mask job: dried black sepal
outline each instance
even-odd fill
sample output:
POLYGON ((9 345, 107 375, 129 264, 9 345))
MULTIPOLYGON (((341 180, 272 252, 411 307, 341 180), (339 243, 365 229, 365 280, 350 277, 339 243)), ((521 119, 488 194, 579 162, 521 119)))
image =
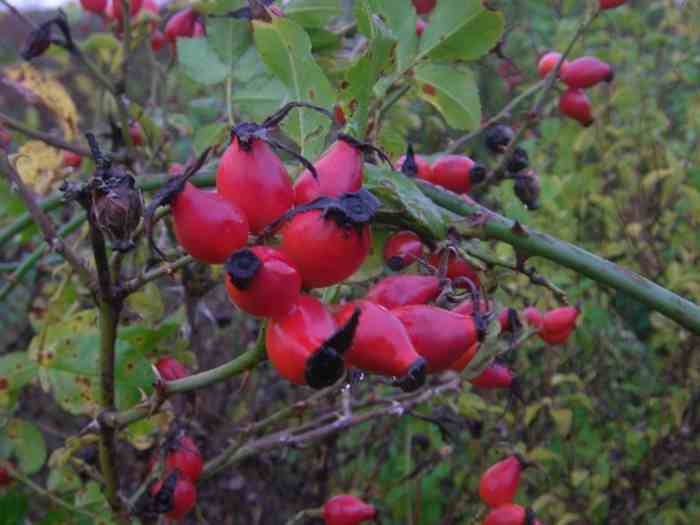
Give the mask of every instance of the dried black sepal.
POLYGON ((375 154, 383 161, 388 164, 390 168, 393 168, 390 160, 384 151, 369 142, 360 141, 346 134, 341 133, 337 135, 337 140, 343 141, 349 144, 363 153, 368 154, 375 154))
POLYGON ((530 210, 537 210, 541 205, 539 198, 540 198, 541 189, 539 180, 539 176, 537 172, 533 170, 529 170, 524 173, 515 176, 514 192, 518 199, 530 210))
POLYGON ((471 184, 479 184, 486 179, 488 170, 484 164, 477 162, 471 168, 469 173, 471 184))
POLYGON ((406 152, 404 161, 400 169, 403 174, 409 177, 416 177, 419 171, 418 166, 416 162, 415 155, 412 145, 408 144, 406 152))
POLYGON ((231 139, 236 138, 241 148, 247 151, 251 150, 254 140, 261 140, 274 147, 287 153, 303 165, 317 180, 318 174, 312 163, 304 157, 295 151, 281 143, 270 135, 270 131, 277 128, 288 115, 290 111, 296 108, 305 108, 312 109, 321 113, 333 121, 334 118, 331 112, 318 106, 304 102, 290 102, 285 105, 279 110, 268 117, 260 124, 252 122, 243 122, 235 126, 231 132, 231 139))
POLYGON ((502 124, 494 124, 487 129, 485 133, 485 145, 492 153, 499 154, 505 150, 514 136, 514 132, 509 126, 502 124))
POLYGON ((524 148, 517 146, 513 151, 510 158, 508 160, 506 167, 507 171, 511 173, 517 173, 529 167, 529 157, 527 152, 524 148))
POLYGON ((251 250, 247 248, 243 248, 238 250, 232 254, 226 262, 225 268, 234 286, 240 290, 245 290, 249 288, 262 265, 260 258, 251 250))
POLYGON ((343 355, 351 346, 355 335, 361 313, 360 309, 356 308, 348 321, 327 340, 307 359, 305 367, 305 378, 308 385, 316 389, 324 388, 333 384, 341 378, 345 370, 343 355))
POLYGON ((167 513, 173 510, 174 506, 174 493, 180 473, 178 469, 169 474, 166 478, 159 490, 153 495, 152 506, 153 511, 159 514, 167 513))
POLYGON ((27 62, 44 54, 51 44, 55 44, 67 50, 72 53, 76 53, 77 49, 72 38, 71 32, 64 13, 59 10, 59 15, 43 23, 30 32, 28 36, 23 49, 20 54, 27 62), (58 27, 63 37, 63 41, 52 37, 52 29, 54 25, 58 27))
POLYGON ((427 372, 427 362, 422 356, 413 363, 405 375, 395 380, 393 384, 399 387, 406 392, 411 392, 416 390, 425 384, 427 372))

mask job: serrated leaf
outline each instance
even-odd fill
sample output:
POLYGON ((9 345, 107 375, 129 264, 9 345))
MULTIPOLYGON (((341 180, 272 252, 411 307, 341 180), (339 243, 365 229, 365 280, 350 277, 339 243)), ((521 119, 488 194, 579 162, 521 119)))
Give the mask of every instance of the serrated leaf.
POLYGON ((383 203, 381 210, 395 215, 402 220, 403 225, 409 227, 418 233, 430 238, 441 239, 445 237, 447 228, 439 208, 429 199, 424 195, 411 179, 402 174, 388 169, 370 165, 365 165, 365 187, 379 198, 383 203))
POLYGON ((19 469, 26 474, 32 474, 40 470, 46 460, 47 455, 45 442, 43 436, 36 426, 28 421, 16 418, 9 420, 8 424, 0 429, 0 449, 7 453, 7 452, 16 458, 19 469))
MULTIPOLYGON (((282 18, 274 18, 271 22, 253 21, 254 41, 262 61, 269 69, 287 88, 291 101, 305 101, 330 110, 335 102, 336 94, 328 79, 311 54, 311 41, 302 28, 293 21, 282 18)), ((325 136, 330 126, 330 120, 316 111, 305 109, 295 109, 284 123, 283 128, 299 145, 303 156, 314 160, 321 153, 324 147, 325 136)))
POLYGON ((421 97, 439 110, 449 125, 454 128, 464 130, 476 129, 481 123, 481 108, 476 80, 472 71, 464 66, 458 66, 446 64, 425 63, 415 67, 415 78, 421 97))
POLYGON ((230 68, 224 64, 205 38, 178 38, 177 45, 178 65, 181 71, 194 82, 205 85, 214 85, 223 82, 229 74, 230 68))
POLYGON ((32 381, 36 375, 37 371, 36 364, 31 360, 26 352, 13 352, 0 357, 0 407, 7 409, 11 406, 11 402, 22 387, 32 381))
POLYGON ((307 28, 323 28, 331 21, 342 14, 342 8, 339 0, 290 0, 284 7, 284 16, 293 20, 300 25, 307 28))

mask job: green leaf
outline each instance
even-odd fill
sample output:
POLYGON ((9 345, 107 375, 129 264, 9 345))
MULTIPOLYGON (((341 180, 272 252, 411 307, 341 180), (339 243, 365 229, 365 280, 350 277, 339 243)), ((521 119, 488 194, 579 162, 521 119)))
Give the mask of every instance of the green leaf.
POLYGON ((276 77, 266 74, 254 78, 248 82, 242 85, 238 85, 233 92, 232 99, 233 103, 239 105, 242 113, 252 120, 257 121, 261 121, 280 107, 280 102, 286 102, 289 96, 286 88, 276 77))
MULTIPOLYGON (((410 67, 418 49, 418 44, 419 40, 416 34, 416 24, 417 16, 414 9, 397 9, 395 0, 365 0, 371 7, 369 18, 374 20, 378 17, 372 17, 373 13, 379 14, 384 19, 392 34, 395 41, 397 41, 396 54, 396 69, 399 71, 404 71, 410 67)), ((356 16, 359 25, 360 13, 356 11, 356 16)), ((370 35, 364 31, 362 31, 368 38, 370 35)))
POLYGON ((284 13, 285 17, 295 21, 298 24, 306 28, 323 28, 332 20, 342 14, 342 9, 339 0, 290 0, 284 7, 284 13))
POLYGON ((36 364, 31 360, 26 352, 13 352, 0 357, 0 407, 7 409, 13 404, 12 402, 19 390, 36 376, 37 370, 36 364))
POLYGON ((213 49, 223 65, 227 67, 230 74, 239 61, 241 57, 252 45, 252 35, 250 22, 246 20, 240 20, 228 18, 213 18, 207 21, 207 41, 210 48, 213 49))
MULTIPOLYGON (((254 40, 262 61, 277 78, 286 86, 291 100, 308 102, 330 110, 335 102, 336 95, 327 77, 312 56, 310 39, 303 29, 293 21, 282 18, 275 18, 270 22, 254 21, 254 40)), ((330 126, 331 120, 315 111, 306 109, 298 109, 293 111, 285 122, 284 129, 300 146, 302 155, 313 160, 323 151, 325 135, 330 126)))
POLYGON ((415 79, 419 88, 420 96, 439 110, 449 125, 454 128, 464 130, 474 129, 480 125, 481 117, 481 108, 476 80, 472 71, 464 66, 427 63, 415 67, 415 79))
POLYGON ((354 134, 359 137, 364 136, 368 122, 370 99, 373 87, 379 78, 384 67, 388 64, 392 54, 392 50, 396 42, 388 29, 377 18, 371 18, 367 1, 365 0, 356 5, 357 18, 363 18, 362 13, 367 16, 367 35, 370 40, 367 50, 364 55, 357 60, 347 73, 346 79, 349 85, 343 92, 343 97, 348 103, 352 102, 354 109, 350 126, 354 134))
POLYGON ((393 232, 386 229, 372 228, 372 248, 370 253, 361 266, 351 277, 347 279, 347 282, 357 283, 367 281, 375 278, 379 276, 384 272, 385 266, 383 251, 384 244, 387 237, 393 232))
POLYGON ((9 420, 8 424, 0 430, 0 449, 16 458, 20 470, 27 474, 32 474, 40 470, 46 460, 47 454, 43 435, 31 422, 20 419, 14 418, 9 420))
POLYGON ((47 489, 52 492, 62 494, 78 490, 82 485, 80 478, 72 468, 68 466, 64 466, 59 468, 55 468, 51 470, 47 481, 47 489))
MULTIPOLYGON (((52 392, 59 405, 67 411, 75 415, 95 415, 100 411, 99 394, 99 357, 100 339, 97 327, 97 314, 95 310, 85 310, 60 322, 46 326, 32 341, 29 348, 29 357, 39 366, 39 378, 44 389, 52 392)), ((125 409, 139 401, 142 391, 149 393, 152 389, 153 376, 150 363, 138 348, 133 347, 125 341, 119 339, 115 346, 116 359, 115 374, 116 404, 119 409, 125 409)))
POLYGON ((130 295, 126 302, 127 306, 143 320, 150 323, 155 324, 161 320, 164 314, 165 308, 161 296, 159 288, 153 282, 149 282, 145 287, 137 292, 130 295))
POLYGON ((214 122, 198 128, 195 133, 193 144, 196 154, 199 155, 207 148, 216 144, 219 144, 226 140, 228 132, 230 128, 227 123, 219 122, 214 122))
POLYGON ((25 517, 29 508, 29 503, 28 496, 20 493, 15 489, 12 489, 0 494, 0 525, 15 525, 25 523, 25 517))
POLYGON ((208 40, 204 38, 179 38, 177 41, 177 51, 179 68, 185 75, 195 82, 205 85, 213 85, 221 83, 226 79, 230 72, 230 68, 222 62, 219 56, 209 44, 208 40))
POLYGON ((370 165, 365 165, 365 187, 379 198, 383 203, 380 212, 384 212, 401 221, 402 225, 409 227, 421 235, 433 238, 441 239, 445 237, 447 228, 440 210, 437 205, 424 195, 411 179, 400 173, 370 165))
POLYGON ((476 60, 490 51, 498 42, 502 36, 505 24, 504 18, 502 13, 483 8, 479 0, 471 0, 463 2, 439 2, 420 40, 419 55, 440 60, 476 60))

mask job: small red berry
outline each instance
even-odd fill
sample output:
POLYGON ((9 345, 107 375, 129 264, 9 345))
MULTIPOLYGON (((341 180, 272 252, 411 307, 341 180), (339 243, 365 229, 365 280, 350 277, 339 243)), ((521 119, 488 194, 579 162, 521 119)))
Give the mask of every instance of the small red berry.
POLYGON ((349 140, 345 140, 341 137, 335 141, 314 165, 319 178, 314 178, 311 172, 307 169, 299 176, 294 185, 295 205, 299 206, 310 202, 322 196, 337 197, 344 193, 357 191, 362 187, 364 158, 362 151, 349 140))
POLYGON ((486 389, 505 389, 512 388, 515 379, 513 373, 506 367, 497 363, 494 363, 483 371, 479 376, 470 380, 470 383, 478 387, 486 389))
POLYGON ((478 333, 474 319, 470 316, 461 315, 448 310, 428 305, 410 305, 391 310, 404 326, 417 353, 426 359, 428 373, 435 373, 447 370, 478 342, 478 333))
POLYGON ((416 26, 415 28, 416 34, 419 38, 422 35, 428 25, 426 21, 421 18, 417 18, 416 21, 416 26))
POLYGON ((367 293, 363 299, 373 302, 391 310, 401 306, 420 304, 426 304, 437 298, 441 290, 440 280, 434 276, 405 274, 386 277, 375 284, 367 293))
POLYGON ((102 14, 105 10, 107 6, 107 0, 80 0, 81 6, 87 11, 92 12, 96 14, 102 14))
POLYGON ((202 190, 187 182, 183 191, 175 196, 171 205, 174 223, 174 231, 179 244, 193 257, 208 264, 222 264, 236 250, 244 246, 248 239, 249 229, 248 221, 241 209, 215 192, 202 190))
POLYGON ((165 356, 159 359, 155 365, 162 379, 169 381, 177 380, 188 376, 189 374, 188 370, 178 361, 174 358, 165 356))
POLYGON ((266 143, 258 139, 252 139, 249 145, 239 142, 238 137, 235 137, 222 156, 218 167, 216 185, 220 194, 240 207, 247 216, 252 233, 258 233, 292 207, 294 200, 294 194, 290 178, 285 167, 279 158, 266 143))
POLYGON ((165 459, 166 472, 179 470, 183 476, 187 478, 194 483, 199 479, 203 468, 203 461, 199 450, 193 439, 185 435, 177 436, 169 445, 165 459))
POLYGON ((615 8, 625 4, 626 0, 600 0, 599 3, 600 9, 605 10, 615 8))
MULTIPOLYGON (((480 286, 480 280, 472 265, 461 257, 454 253, 450 253, 448 257, 447 273, 446 277, 450 279, 466 278, 472 281, 476 286, 480 286)), ((441 265, 442 254, 438 252, 434 252, 429 259, 429 263, 437 268, 441 265)))
POLYGON ((591 87, 603 81, 610 82, 614 79, 614 73, 612 67, 608 64, 594 57, 588 56, 584 56, 571 61, 561 73, 561 80, 571 88, 578 89, 582 89, 591 87))
POLYGON ((388 267, 395 271, 399 271, 412 264, 418 259, 423 257, 424 253, 424 246, 418 235, 411 231, 405 230, 392 235, 385 241, 383 253, 384 260, 388 267))
POLYGON ((493 508, 499 507, 512 502, 517 492, 524 463, 517 455, 513 455, 493 465, 483 473, 480 480, 479 491, 480 498, 488 505, 493 508))
POLYGON ((339 328, 330 312, 319 300, 312 296, 302 295, 288 315, 278 320, 270 321, 266 333, 266 345, 268 357, 279 374, 295 384, 307 384, 313 388, 323 388, 331 385, 340 379, 345 369, 343 355, 351 345, 357 326, 359 312, 351 316, 348 321, 339 328))
POLYGON ((323 507, 323 519, 327 525, 356 525, 375 518, 376 514, 374 506, 365 503, 361 500, 351 495, 337 495, 328 500, 323 507))
MULTIPOLYGON (((562 57, 561 53, 551 51, 544 54, 541 58, 538 64, 538 73, 541 78, 547 77, 550 72, 556 65, 562 57)), ((565 59, 560 68, 559 77, 561 77, 562 73, 569 63, 566 59, 565 59)))
POLYGON ((155 511, 173 520, 179 520, 192 510, 197 500, 197 493, 196 488, 192 481, 177 470, 167 475, 165 479, 157 482, 151 487, 150 492, 153 499, 154 507, 155 511))
POLYGON ((561 113, 579 122, 585 127, 590 126, 594 121, 592 114, 592 110, 590 102, 584 91, 577 89, 569 88, 560 96, 559 103, 559 109, 561 113))
POLYGON ((437 0, 411 0, 416 10, 417 14, 421 15, 430 13, 435 7, 437 3, 437 0))
POLYGON ((486 517, 483 525, 534 525, 534 515, 532 511, 521 506, 512 504, 507 504, 492 510, 486 517))
POLYGON ((150 42, 151 47, 154 52, 158 51, 164 47, 167 41, 166 37, 161 31, 156 29, 151 35, 150 42))
POLYGON ((538 331, 542 329, 543 325, 543 317, 541 313, 537 308, 532 307, 528 307, 523 310, 522 315, 526 324, 530 327, 538 331))
POLYGON ((72 167, 76 168, 80 166, 82 162, 82 157, 76 153, 71 151, 65 150, 63 158, 63 167, 72 167))
POLYGON ((468 193, 474 183, 482 182, 485 171, 484 167, 480 164, 474 162, 471 158, 460 155, 444 155, 436 160, 431 166, 432 172, 431 182, 459 194, 468 193))
POLYGON ((362 370, 397 378, 396 384, 406 391, 413 391, 425 382, 426 362, 416 351, 404 326, 394 314, 384 307, 368 301, 362 300, 344 305, 336 315, 337 323, 346 323, 358 307, 361 312, 359 323, 352 346, 345 355, 347 363, 362 370))
POLYGON ((545 313, 543 317, 542 328, 538 335, 546 342, 552 344, 565 343, 576 326, 576 321, 580 313, 577 308, 568 306, 555 309, 545 313))
POLYGON ((253 246, 255 247, 241 249, 233 253, 226 263, 226 287, 232 302, 245 311, 257 317, 278 318, 287 315, 299 299, 302 283, 300 274, 291 260, 283 253, 275 248, 264 246, 253 246))

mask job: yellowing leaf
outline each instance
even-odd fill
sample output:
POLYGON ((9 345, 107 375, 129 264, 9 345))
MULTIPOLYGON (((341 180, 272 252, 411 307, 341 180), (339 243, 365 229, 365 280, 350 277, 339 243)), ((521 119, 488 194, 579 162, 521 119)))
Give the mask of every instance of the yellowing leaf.
POLYGON ((50 76, 41 72, 29 64, 23 63, 12 66, 4 70, 4 82, 15 88, 21 94, 31 102, 37 100, 49 109, 57 118, 65 140, 71 142, 78 136, 78 114, 77 109, 70 95, 61 83, 50 76))
POLYGON ((571 513, 567 513, 560 518, 559 519, 556 523, 556 525, 567 525, 573 523, 581 522, 582 521, 581 517, 575 514, 571 513))
POLYGON ((569 409, 552 409, 550 413, 557 427, 558 432, 564 437, 568 435, 571 429, 573 412, 569 409))
POLYGON ((589 471, 582 469, 575 469, 571 475, 571 481, 573 486, 578 486, 586 480, 589 476, 589 471))
POLYGON ((29 141, 21 146, 17 154, 13 155, 11 158, 22 180, 40 194, 46 194, 51 190, 54 183, 62 177, 63 153, 59 150, 39 141, 29 141))

